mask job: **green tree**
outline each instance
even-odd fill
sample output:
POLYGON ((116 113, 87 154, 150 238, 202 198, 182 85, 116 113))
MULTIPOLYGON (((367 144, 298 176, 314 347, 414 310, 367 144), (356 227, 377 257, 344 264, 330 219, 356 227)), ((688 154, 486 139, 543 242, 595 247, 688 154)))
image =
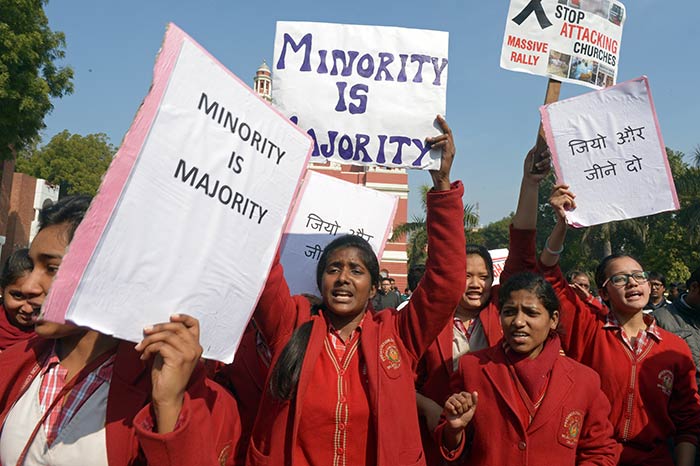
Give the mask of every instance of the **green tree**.
POLYGON ((43 147, 30 152, 19 154, 17 161, 17 171, 45 179, 50 183, 60 185, 60 195, 73 194, 85 194, 94 195, 97 191, 102 177, 109 166, 116 151, 106 135, 101 133, 84 136, 70 133, 65 130, 55 136, 43 147))
MULTIPOLYGON (((396 226, 390 239, 392 241, 398 241, 405 235, 408 248, 407 253, 409 262, 409 266, 416 264, 424 263, 426 259, 427 247, 427 236, 426 219, 425 214, 420 216, 414 216, 412 221, 396 226)), ((465 234, 478 226, 479 222, 478 216, 474 210, 474 206, 467 203, 464 207, 464 224, 465 234)), ((427 193, 431 188, 427 185, 421 185, 421 202, 423 211, 427 212, 427 193)))
MULTIPOLYGON (((509 230, 514 214, 513 212, 507 216, 497 221, 495 221, 486 226, 479 231, 480 234, 483 239, 483 245, 488 249, 509 248, 509 230)), ((475 242, 470 240, 470 243, 475 242)))
POLYGON ((678 222, 684 226, 687 234, 687 240, 691 245, 696 246, 700 244, 700 165, 695 167, 690 167, 680 176, 675 179, 678 197, 681 208, 677 215, 678 222))
POLYGON ((73 72, 71 68, 58 66, 57 62, 64 57, 65 38, 62 32, 54 32, 49 28, 44 9, 47 0, 15 0, 0 2, 0 159, 12 158, 13 152, 25 149, 44 127, 44 116, 53 109, 50 97, 60 97, 73 91, 72 82, 73 72))

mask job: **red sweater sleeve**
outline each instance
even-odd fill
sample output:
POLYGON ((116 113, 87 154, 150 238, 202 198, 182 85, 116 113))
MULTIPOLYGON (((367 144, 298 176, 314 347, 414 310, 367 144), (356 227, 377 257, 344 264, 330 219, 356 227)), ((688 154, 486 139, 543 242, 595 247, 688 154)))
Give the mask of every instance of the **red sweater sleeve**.
POLYGON ((592 401, 588 409, 583 427, 576 450, 576 464, 583 466, 614 466, 618 464, 621 447, 613 438, 614 429, 609 419, 611 407, 608 399, 602 391, 600 385, 600 376, 590 369, 591 374, 589 378, 593 394, 592 401))
POLYGON ((292 296, 288 287, 280 260, 280 255, 278 251, 267 280, 253 315, 254 322, 273 354, 277 353, 279 344, 285 344, 296 327, 300 324, 300 320, 307 321, 310 317, 310 306, 306 298, 299 296, 292 296), (299 314, 301 310, 306 310, 303 316, 299 314))
POLYGON ((540 272, 552 286, 560 303, 560 314, 559 331, 563 349, 568 356, 580 362, 588 346, 591 342, 597 328, 600 324, 599 317, 603 311, 599 311, 580 300, 563 275, 558 264, 548 267, 538 260, 537 267, 540 272))
POLYGON ((399 312, 396 321, 397 331, 407 351, 418 361, 427 348, 437 337, 440 332, 448 323, 465 288, 466 280, 466 251, 463 221, 462 197, 464 190, 462 183, 458 181, 452 184, 451 189, 447 191, 429 191, 427 197, 427 208, 428 254, 425 273, 419 285, 411 296, 408 306, 399 312))
POLYGON ((241 434, 241 425, 234 398, 217 384, 205 379, 204 371, 199 371, 192 375, 198 379, 188 387, 175 430, 164 435, 153 431, 155 420, 151 404, 146 405, 134 418, 134 426, 137 440, 145 456, 148 465, 191 466, 208 466, 214 464, 230 466, 234 465, 234 457, 241 434))
POLYGON ((674 360, 677 366, 676 373, 677 380, 673 380, 673 390, 669 400, 669 406, 668 411, 676 430, 674 438, 675 444, 682 442, 689 442, 697 446, 699 442, 700 430, 700 402, 695 374, 696 370, 690 350, 684 342, 680 342, 679 349, 675 349, 678 353, 674 360))
MULTIPOLYGON (((462 456, 467 448, 467 436, 473 433, 473 422, 466 427, 463 432, 462 438, 456 449, 450 451, 444 444, 442 438, 447 421, 443 413, 433 435, 434 443, 439 446, 440 452, 443 458, 449 462, 455 462, 462 456)), ((462 363, 460 363, 457 370, 452 375, 450 379, 450 393, 452 394, 461 392, 465 390, 465 376, 462 363)))
POLYGON ((527 271, 534 272, 536 269, 536 230, 529 230, 517 229, 510 225, 509 246, 509 250, 503 271, 500 277, 500 282, 503 283, 512 276, 518 273, 527 271))

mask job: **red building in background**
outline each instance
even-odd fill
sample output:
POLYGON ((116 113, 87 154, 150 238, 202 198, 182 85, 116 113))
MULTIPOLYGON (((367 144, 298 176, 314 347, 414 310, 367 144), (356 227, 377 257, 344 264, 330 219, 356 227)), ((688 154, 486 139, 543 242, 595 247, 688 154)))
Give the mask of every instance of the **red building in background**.
MULTIPOLYGON (((407 222, 408 202, 408 176, 405 169, 396 169, 373 166, 360 166, 328 162, 324 163, 311 163, 309 168, 320 173, 397 196, 399 200, 398 207, 393 222, 394 227, 407 222)), ((390 276, 396 280, 396 285, 401 292, 407 285, 407 250, 405 238, 401 237, 397 242, 387 242, 381 261, 380 267, 387 270, 390 276)), ((272 83, 270 70, 264 61, 257 71, 254 80, 253 88, 264 100, 271 102, 272 83)))
POLYGON ((45 180, 36 178, 22 173, 14 173, 10 198, 9 215, 7 221, 6 236, 0 236, 0 265, 4 263, 8 256, 17 249, 27 248, 38 231, 38 212, 44 207, 58 201, 59 187, 48 184, 45 180))

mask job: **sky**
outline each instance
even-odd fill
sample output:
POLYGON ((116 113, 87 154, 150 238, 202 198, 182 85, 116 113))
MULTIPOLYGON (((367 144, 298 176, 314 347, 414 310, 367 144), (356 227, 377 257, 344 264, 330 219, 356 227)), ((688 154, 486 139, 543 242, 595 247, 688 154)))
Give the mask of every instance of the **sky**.
MULTIPOLYGON (((224 0, 179 1, 150 1, 51 0, 45 8, 51 28, 66 34, 66 57, 63 62, 74 69, 74 94, 53 101, 55 108, 46 119, 42 137, 43 144, 63 129, 76 134, 106 133, 115 147, 120 144, 151 84, 154 62, 169 21, 175 23, 249 85, 263 60, 272 63, 276 21, 306 21, 393 26, 449 31, 449 68, 446 117, 454 133, 457 151, 452 177, 465 182, 465 202, 478 205, 483 226, 515 211, 524 155, 534 143, 539 123, 539 108, 544 98, 548 78, 500 69, 499 62, 509 1, 434 0, 426 3, 412 0, 355 0, 349 3, 336 0, 256 1, 224 0)), ((665 145, 690 155, 700 143, 700 58, 697 47, 700 37, 700 1, 627 0, 618 78, 618 82, 648 75, 665 145)), ((410 172, 409 218, 420 214, 419 185, 431 183, 427 172, 410 172)), ((591 91, 589 87, 563 83, 560 100, 591 91)))

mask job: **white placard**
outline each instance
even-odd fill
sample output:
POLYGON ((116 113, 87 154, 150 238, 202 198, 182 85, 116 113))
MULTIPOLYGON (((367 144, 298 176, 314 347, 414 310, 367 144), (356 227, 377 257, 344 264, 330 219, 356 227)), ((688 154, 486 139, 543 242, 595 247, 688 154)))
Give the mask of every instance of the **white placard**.
POLYGON ((504 248, 500 249, 488 250, 492 259, 493 265, 493 281, 492 285, 496 285, 500 284, 500 277, 504 269, 506 260, 507 260, 509 252, 509 248, 504 248))
POLYGON ((278 22, 274 50, 272 95, 274 104, 286 115, 291 117, 316 140, 311 162, 333 161, 346 164, 433 169, 439 168, 441 152, 425 146, 425 137, 441 134, 434 117, 445 113, 448 64, 448 32, 400 28, 303 22, 278 22))
POLYGON ((567 214, 567 221, 574 226, 587 226, 679 209, 679 203, 646 76, 605 89, 540 107, 540 112, 559 181, 568 184, 576 196, 577 208, 567 214))
POLYGON ((620 56, 620 47, 623 25, 626 18, 625 6, 617 0, 511 0, 505 31, 501 57, 501 67, 510 70, 551 77, 557 80, 598 88, 608 87, 615 84, 620 56))
POLYGON ((285 271, 285 277, 292 293, 297 294, 306 293, 320 295, 316 282, 316 267, 323 248, 334 239, 345 234, 355 234, 367 240, 380 259, 392 226, 398 203, 398 197, 315 172, 309 171, 306 176, 298 203, 283 239, 283 247, 281 251, 281 263, 285 271), (343 200, 341 209, 338 202, 332 200, 343 200))
POLYGON ((199 318, 204 357, 230 362, 267 277, 293 199, 310 155, 312 140, 262 100, 242 82, 177 27, 170 25, 155 67, 153 85, 113 163, 84 222, 80 226, 46 304, 46 318, 66 319, 128 341, 141 341, 143 327, 167 320, 172 313, 186 313, 199 318))

